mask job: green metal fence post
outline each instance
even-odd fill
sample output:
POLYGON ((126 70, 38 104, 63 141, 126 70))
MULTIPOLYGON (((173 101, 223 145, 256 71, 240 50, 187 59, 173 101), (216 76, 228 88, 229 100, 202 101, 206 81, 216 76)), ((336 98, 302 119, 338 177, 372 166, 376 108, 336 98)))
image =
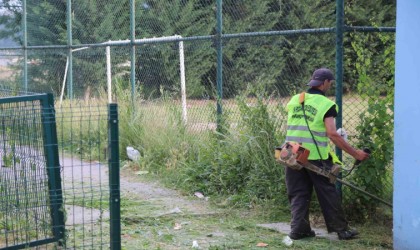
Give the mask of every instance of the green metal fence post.
MULTIPOLYGON (((336 127, 341 129, 342 125, 342 112, 343 104, 342 106, 343 83, 343 44, 344 22, 344 0, 336 0, 336 102, 339 108, 338 114, 336 118, 336 127)), ((336 146, 336 153, 340 160, 342 159, 342 151, 336 146)), ((340 196, 342 196, 342 185, 338 181, 336 185, 339 192, 340 196)), ((341 178, 341 173, 339 177, 341 178)))
POLYGON ((27 92, 28 90, 28 69, 27 65, 28 59, 28 54, 27 45, 28 47, 27 40, 27 7, 26 0, 23 0, 22 4, 23 4, 22 23, 23 27, 23 53, 24 51, 23 79, 24 91, 27 92))
POLYGON ((60 170, 59 156, 57 135, 55 113, 53 95, 50 93, 45 96, 45 98, 41 99, 43 132, 44 140, 44 148, 46 159, 48 178, 49 191, 51 211, 53 226, 53 234, 56 241, 59 241, 60 245, 65 245, 65 228, 64 213, 63 200, 60 170))
POLYGON ((67 0, 67 36, 68 56, 68 61, 67 82, 67 89, 68 97, 69 99, 73 99, 73 67, 72 46, 72 17, 71 19, 72 13, 71 0, 67 0))
POLYGON ((221 0, 217 0, 217 28, 216 26, 217 31, 216 38, 215 36, 217 47, 217 101, 217 128, 220 129, 221 118, 222 114, 222 110, 223 88, 223 52, 222 29, 223 25, 222 10, 222 5, 223 1, 221 0))
POLYGON ((112 250, 117 250, 121 249, 121 239, 120 206, 120 176, 119 167, 120 169, 119 160, 119 143, 118 120, 118 108, 117 104, 108 104, 108 124, 109 156, 108 160, 109 170, 109 177, 110 199, 110 242, 112 250))
POLYGON ((131 90, 131 94, 132 104, 134 108, 135 87, 135 70, 136 58, 135 56, 136 48, 134 44, 135 40, 135 0, 130 0, 130 31, 131 49, 131 53, 130 72, 131 90))

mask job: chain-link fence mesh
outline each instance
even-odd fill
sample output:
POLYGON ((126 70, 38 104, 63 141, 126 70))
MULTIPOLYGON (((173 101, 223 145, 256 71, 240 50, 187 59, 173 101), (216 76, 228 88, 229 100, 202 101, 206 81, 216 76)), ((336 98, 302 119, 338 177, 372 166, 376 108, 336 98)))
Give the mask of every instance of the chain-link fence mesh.
MULTIPOLYGON (((21 1, 4 1, 0 7, 0 33, 3 38, 0 53, 0 81, 3 86, 49 92, 53 92, 59 104, 84 100, 91 105, 106 100, 108 88, 107 67, 111 69, 112 97, 113 101, 131 101, 132 109, 141 110, 142 121, 159 124, 158 134, 169 130, 168 117, 178 115, 186 124, 187 131, 197 137, 203 137, 218 127, 217 112, 217 101, 222 104, 222 116, 230 129, 235 129, 243 116, 237 102, 238 98, 245 97, 248 105, 253 107, 259 94, 266 93, 271 117, 280 124, 287 118, 282 109, 292 95, 304 90, 313 70, 320 67, 335 68, 337 60, 336 55, 336 4, 340 1, 279 1, 275 0, 253 1, 219 1, 192 0, 156 1, 29 1, 25 9, 21 1), (221 5, 222 31, 217 28, 217 12, 221 5), (218 68, 218 52, 221 48, 222 67, 218 68), (27 12, 25 26, 21 13, 27 12), (30 46, 25 50, 21 49, 24 44, 30 46), (182 80, 185 75, 185 94, 182 80), (107 56, 107 44, 111 48, 107 56), (220 69, 223 73, 218 80, 220 69), (218 48, 219 40, 223 46, 218 48), (167 37, 165 41, 157 39, 167 37)), ((349 134, 349 142, 358 147, 372 147, 380 164, 384 164, 386 179, 382 180, 388 192, 378 192, 389 200, 392 195, 392 158, 377 133, 381 119, 392 119, 392 107, 378 115, 375 99, 388 100, 393 75, 390 63, 393 59, 393 51, 388 49, 393 43, 394 33, 374 33, 379 27, 395 26, 395 1, 366 2, 362 1, 345 1, 343 77, 343 89, 338 88, 327 93, 331 99, 338 95, 342 96, 343 126, 349 134)), ((353 160, 343 153, 345 165, 352 166, 353 160)), ((277 128, 278 133, 284 133, 284 126, 277 128)), ((122 146, 126 147, 129 140, 124 140, 122 146)), ((382 129, 388 133, 389 126, 382 129)), ((84 131, 82 126, 76 130, 84 131)))
POLYGON ((106 132, 107 128, 107 111, 106 106, 94 106, 86 107, 78 105, 73 105, 63 104, 62 108, 57 108, 57 127, 58 141, 60 149, 60 165, 62 169, 61 176, 63 184, 63 201, 66 212, 66 249, 105 249, 110 247, 110 190, 108 174, 109 166, 107 163, 107 146, 108 140, 106 132))

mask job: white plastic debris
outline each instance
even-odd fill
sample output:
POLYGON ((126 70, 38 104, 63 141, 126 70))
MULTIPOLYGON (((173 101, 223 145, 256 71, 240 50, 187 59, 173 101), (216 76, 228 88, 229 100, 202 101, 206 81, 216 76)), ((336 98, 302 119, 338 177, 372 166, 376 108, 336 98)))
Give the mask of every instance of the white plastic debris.
POLYGON ((192 246, 193 249, 199 249, 199 246, 197 241, 195 240, 194 239, 192 246))
POLYGON ((180 230, 182 227, 183 226, 179 223, 175 223, 174 228, 174 230, 180 230))
POLYGON ((199 198, 201 198, 199 199, 205 198, 203 194, 200 192, 195 192, 194 195, 199 198))
POLYGON ((134 148, 130 146, 129 145, 126 149, 128 158, 133 161, 138 161, 140 158, 140 152, 134 148))
POLYGON ((339 128, 338 130, 337 128, 337 132, 346 142, 348 138, 348 135, 345 129, 343 128, 339 128))
POLYGON ((293 243, 293 241, 288 235, 284 237, 282 241, 282 243, 286 245, 287 246, 291 246, 293 243))
POLYGON ((176 207, 172 209, 168 212, 171 214, 182 213, 182 210, 180 208, 176 207))
POLYGON ((134 173, 137 175, 145 175, 149 173, 149 171, 138 171, 134 173))

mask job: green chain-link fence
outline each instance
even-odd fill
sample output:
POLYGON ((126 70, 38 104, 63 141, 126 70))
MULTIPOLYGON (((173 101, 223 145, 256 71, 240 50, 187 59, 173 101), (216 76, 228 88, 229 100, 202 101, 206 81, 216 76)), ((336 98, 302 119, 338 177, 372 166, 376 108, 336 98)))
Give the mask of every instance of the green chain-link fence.
MULTIPOLYGON (((282 109, 291 95, 304 90, 313 70, 320 67, 328 67, 336 70, 336 87, 328 95, 338 103, 341 111, 336 125, 347 130, 351 144, 361 148, 368 147, 372 149, 374 162, 368 163, 377 169, 354 175, 352 181, 388 200, 392 198, 392 137, 392 99, 393 79, 393 49, 395 25, 395 1, 292 1, 274 0, 252 1, 208 0, 82 1, 16 1, 2 1, 0 26, 4 44, 0 49, 0 80, 2 85, 14 88, 53 92, 60 107, 83 99, 91 105, 108 98, 109 85, 113 101, 131 103, 123 112, 141 111, 142 122, 156 124, 147 133, 157 135, 171 133, 171 118, 179 119, 190 134, 203 139, 222 124, 235 130, 244 118, 237 100, 244 96, 249 108, 257 105, 258 96, 263 92, 272 119, 277 121, 279 135, 284 132, 285 115, 282 109), (369 184, 380 181, 386 190, 376 190, 378 186, 369 184)), ((135 141, 123 136, 122 148, 134 143, 140 148, 147 149, 147 140, 135 141)), ((361 195, 346 194, 349 200, 360 200, 361 195)), ((343 154, 344 162, 350 167, 354 161, 343 154)), ((76 130, 84 131, 85 127, 71 127, 76 130)))

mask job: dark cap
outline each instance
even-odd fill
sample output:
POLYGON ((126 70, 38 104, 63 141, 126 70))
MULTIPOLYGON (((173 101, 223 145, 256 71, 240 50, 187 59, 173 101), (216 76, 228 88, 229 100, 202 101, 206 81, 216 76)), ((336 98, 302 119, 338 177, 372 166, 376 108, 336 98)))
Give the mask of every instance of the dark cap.
POLYGON ((315 70, 312 75, 310 82, 306 85, 315 87, 320 85, 326 80, 335 80, 334 76, 331 70, 326 68, 322 68, 315 70))

